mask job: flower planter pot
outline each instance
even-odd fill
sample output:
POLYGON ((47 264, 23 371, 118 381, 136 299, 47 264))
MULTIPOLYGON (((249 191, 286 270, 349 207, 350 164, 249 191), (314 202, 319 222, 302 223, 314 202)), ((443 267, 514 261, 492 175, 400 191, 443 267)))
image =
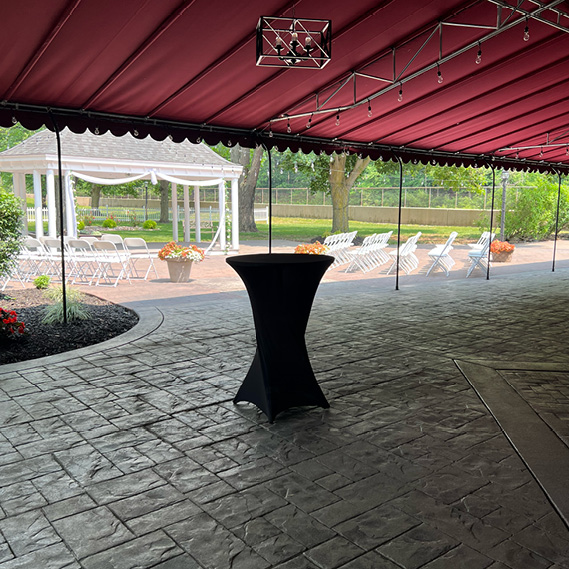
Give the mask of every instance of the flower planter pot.
POLYGON ((508 252, 492 253, 492 261, 495 262, 510 262, 512 258, 514 251, 510 251, 508 252))
POLYGON ((193 260, 177 259, 166 259, 167 264, 170 278, 171 282, 181 283, 190 281, 190 276, 193 260))

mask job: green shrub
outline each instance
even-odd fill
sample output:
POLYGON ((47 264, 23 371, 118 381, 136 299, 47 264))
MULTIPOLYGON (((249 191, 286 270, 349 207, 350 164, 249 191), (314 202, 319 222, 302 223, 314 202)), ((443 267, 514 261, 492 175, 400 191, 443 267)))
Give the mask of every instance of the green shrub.
MULTIPOLYGON (((46 297, 54 303, 46 307, 43 313, 42 322, 46 324, 64 323, 63 296, 63 288, 59 286, 47 290, 45 293, 46 297)), ((91 315, 82 301, 84 295, 79 290, 67 287, 66 290, 66 309, 68 321, 79 320, 86 320, 91 318, 91 315)))
POLYGON ((20 250, 23 237, 22 234, 22 220, 23 212, 19 200, 15 195, 0 188, 0 278, 10 274, 17 261, 17 257, 20 250))
POLYGON ((83 220, 82 220, 78 223, 77 227, 79 231, 81 231, 85 229, 85 224, 83 220))
POLYGON ((157 228, 157 224, 156 221, 152 220, 149 219, 144 222, 142 226, 143 229, 150 229, 152 230, 157 228))
POLYGON ((50 276, 46 275, 40 275, 34 279, 33 283, 36 288, 41 290, 49 288, 49 287, 51 280, 50 276))
POLYGON ((111 216, 103 221, 102 223, 102 227, 107 228, 115 228, 117 227, 117 223, 113 217, 111 216))

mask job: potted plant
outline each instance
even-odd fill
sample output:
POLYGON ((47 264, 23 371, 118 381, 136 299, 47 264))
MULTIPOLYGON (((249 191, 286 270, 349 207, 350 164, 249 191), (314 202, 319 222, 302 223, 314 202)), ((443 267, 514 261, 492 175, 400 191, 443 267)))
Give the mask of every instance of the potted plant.
POLYGON ((328 250, 327 246, 322 244, 318 241, 308 244, 300 244, 296 247, 294 252, 297 254, 303 254, 322 255, 327 254, 328 250))
POLYGON ((191 268, 193 262, 199 262, 203 261, 205 254, 203 250, 194 245, 184 246, 172 241, 164 246, 158 253, 158 258, 167 262, 171 282, 188 282, 190 277, 191 268))
POLYGON ((496 240, 491 243, 490 250, 492 254, 492 260, 496 262, 510 262, 513 254, 515 247, 514 245, 506 241, 500 241, 496 240))

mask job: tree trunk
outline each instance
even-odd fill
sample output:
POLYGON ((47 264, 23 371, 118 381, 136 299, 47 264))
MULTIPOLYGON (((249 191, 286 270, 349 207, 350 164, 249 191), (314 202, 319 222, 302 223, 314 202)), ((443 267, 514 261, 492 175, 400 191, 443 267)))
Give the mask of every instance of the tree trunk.
POLYGON ((245 232, 257 232, 254 216, 254 205, 256 185, 259 173, 260 165, 263 154, 263 148, 258 145, 255 149, 251 158, 251 150, 248 149, 237 145, 231 148, 230 155, 231 161, 243 166, 243 172, 239 180, 239 230, 245 232))
POLYGON ((169 182, 165 180, 159 180, 160 194, 160 216, 159 223, 169 223, 169 214, 168 210, 169 200, 169 182))
POLYGON ((331 157, 331 170, 329 178, 333 210, 332 233, 345 232, 349 232, 349 218, 348 213, 349 193, 358 178, 368 165, 370 158, 358 158, 354 167, 350 174, 346 177, 346 155, 333 153, 331 157))
POLYGON ((100 205, 100 200, 102 187, 101 186, 96 184, 92 184, 91 187, 91 208, 94 209, 99 209, 100 205))

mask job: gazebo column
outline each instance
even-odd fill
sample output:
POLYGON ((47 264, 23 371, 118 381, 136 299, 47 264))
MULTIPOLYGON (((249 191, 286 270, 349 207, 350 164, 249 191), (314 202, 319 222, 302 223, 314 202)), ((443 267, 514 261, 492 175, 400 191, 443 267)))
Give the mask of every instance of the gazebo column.
POLYGON ((195 220, 195 236, 196 242, 201 243, 201 217, 200 194, 200 190, 199 186, 194 186, 194 198, 195 220))
POLYGON ((47 170, 46 175, 47 209, 48 207, 48 236, 54 238, 57 236, 57 228, 55 192, 55 179, 53 170, 47 170))
POLYGON ((178 240, 178 214, 177 191, 177 183, 171 183, 171 200, 172 216, 172 220, 173 240, 177 242, 178 240))
POLYGON ((23 230, 24 236, 28 234, 27 208, 26 193, 26 188, 25 173, 13 173, 13 185, 14 195, 21 200, 21 206, 24 213, 23 220, 23 230))
POLYGON ((218 188, 219 200, 218 198, 219 208, 219 218, 221 226, 219 236, 220 248, 223 253, 226 248, 226 227, 225 210, 226 206, 225 199, 225 182, 223 181, 219 184, 218 188))
POLYGON ((77 238, 77 228, 74 196, 71 176, 70 172, 66 172, 64 180, 65 186, 65 195, 66 205, 65 209, 66 223, 66 232, 68 237, 77 238))
POLYGON ((238 179, 231 179, 231 201, 232 223, 232 248, 235 252, 239 250, 239 207, 238 184, 238 179))
POLYGON ((184 241, 188 244, 190 241, 190 220, 189 197, 189 189, 188 185, 183 185, 183 192, 184 214, 184 241))
POLYGON ((33 173, 34 199, 35 221, 35 228, 36 238, 40 238, 44 235, 43 226, 43 219, 42 196, 41 177, 40 173, 34 170, 33 173))

